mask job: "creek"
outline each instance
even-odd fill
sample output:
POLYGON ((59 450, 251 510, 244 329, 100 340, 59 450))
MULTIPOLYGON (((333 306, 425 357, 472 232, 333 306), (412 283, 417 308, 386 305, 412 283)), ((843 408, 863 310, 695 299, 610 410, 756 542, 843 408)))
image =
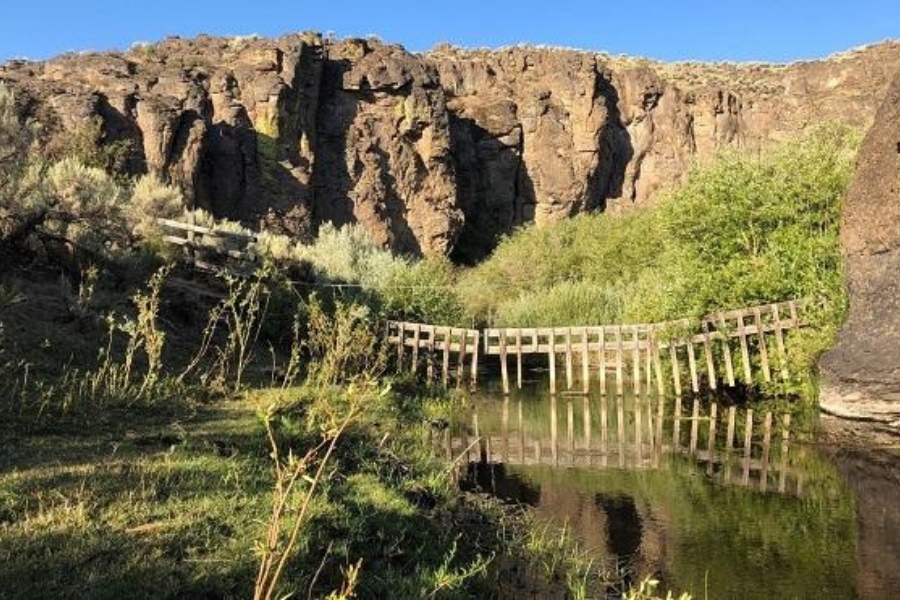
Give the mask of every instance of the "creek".
POLYGON ((527 507, 540 518, 569 529, 582 546, 620 583, 609 587, 608 597, 619 597, 622 587, 652 575, 665 590, 690 592, 694 598, 900 598, 900 512, 896 508, 900 482, 896 448, 868 445, 855 432, 833 435, 828 431, 842 426, 822 422, 814 411, 796 412, 787 418, 777 404, 768 409, 731 405, 721 398, 693 398, 600 394, 594 384, 592 395, 549 395, 547 382, 537 377, 506 398, 490 384, 473 395, 469 407, 457 413, 440 440, 441 451, 461 464, 461 487, 527 507))

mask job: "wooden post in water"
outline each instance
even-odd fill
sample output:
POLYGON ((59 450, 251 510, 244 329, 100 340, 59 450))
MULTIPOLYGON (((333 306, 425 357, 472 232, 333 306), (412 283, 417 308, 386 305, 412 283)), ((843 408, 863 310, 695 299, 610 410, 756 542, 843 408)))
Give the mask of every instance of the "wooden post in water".
POLYGON ((774 322, 776 342, 780 367, 781 378, 786 381, 789 377, 787 357, 781 319, 780 320, 779 308, 777 304, 771 304, 771 310, 774 322))
POLYGON ((623 368, 623 337, 622 326, 618 325, 615 330, 616 332, 616 394, 621 397, 624 393, 623 368))
POLYGON ((760 479, 760 490, 765 492, 767 488, 767 482, 769 466, 772 425, 772 413, 767 411, 765 418, 764 427, 763 452, 760 479))
POLYGON ((781 453, 779 461, 779 492, 786 492, 786 479, 788 463, 788 457, 790 433, 791 415, 786 413, 783 417, 782 436, 781 453))
POLYGON ((566 357, 566 374, 567 390, 571 390, 573 386, 573 381, 574 377, 573 372, 573 363, 572 340, 571 341, 572 333, 572 328, 570 327, 566 329, 565 353, 566 357))
POLYGON ((471 361, 470 387, 473 391, 477 388, 478 366, 480 350, 480 331, 474 331, 474 344, 471 361))
POLYGON ((435 329, 432 325, 430 328, 427 351, 426 358, 426 386, 430 388, 433 384, 434 374, 434 360, 435 338, 435 329))
POLYGON ((632 326, 632 340, 633 344, 632 351, 632 367, 633 387, 635 395, 640 395, 641 391, 640 355, 639 340, 639 330, 638 326, 632 326))
POLYGON ((418 366, 420 337, 421 331, 421 325, 417 323, 413 327, 413 342, 412 357, 410 373, 415 377, 418 366))
POLYGON ((442 370, 442 382, 444 387, 447 388, 449 383, 450 356, 452 336, 450 328, 441 328, 444 336, 443 343, 442 370))
POLYGON ((744 445, 743 472, 743 477, 742 482, 744 486, 749 486, 750 482, 750 474, 752 447, 753 411, 753 409, 747 409, 745 430, 744 445))
POLYGON ((405 323, 397 323, 398 333, 397 363, 398 372, 402 371, 403 365, 404 350, 405 340, 405 323))
POLYGON ((677 397, 681 397, 682 393, 680 375, 680 367, 678 359, 676 346, 674 342, 670 342, 670 346, 669 346, 673 380, 674 390, 677 397))
POLYGON ((692 386, 692 390, 695 394, 699 392, 699 385, 694 347, 692 338, 689 336, 687 340, 687 348, 689 367, 692 386))
POLYGON ((599 381, 601 396, 605 396, 607 392, 606 387, 606 330, 602 325, 599 329, 599 347, 598 352, 599 374, 599 381))
POLYGON ((717 317, 719 332, 722 336, 723 353, 726 370, 726 379, 729 386, 734 388, 735 382, 733 363, 729 337, 723 314, 720 312, 717 313, 717 317))
POLYGON ((771 375, 769 366, 767 346, 762 324, 761 315, 759 307, 755 307, 753 311, 755 323, 759 339, 759 344, 760 360, 764 378, 766 382, 771 382, 771 375))
POLYGON ((522 346, 522 340, 521 329, 516 329, 516 345, 517 367, 517 388, 521 390, 523 382, 523 369, 522 346))
POLYGON ((675 400, 674 416, 673 421, 673 454, 679 452, 680 448, 680 432, 682 413, 682 398, 679 394, 675 400))
POLYGON ((556 381, 556 329, 551 329, 549 340, 549 348, 548 352, 549 366, 550 390, 551 395, 555 395, 557 390, 556 381))
POLYGON ((652 373, 653 369, 652 360, 652 332, 653 326, 649 324, 646 330, 645 367, 645 373, 646 377, 645 386, 645 393, 649 395, 651 393, 652 383, 652 373))
POLYGON ((465 376, 465 369, 468 340, 468 335, 466 330, 462 328, 460 338, 460 346, 458 360, 457 387, 461 386, 465 376))
POLYGON ((501 374, 503 394, 508 396, 510 392, 509 383, 508 365, 507 346, 507 334, 505 328, 500 331, 499 347, 501 367, 501 374))
POLYGON ((590 378, 589 336, 587 328, 582 328, 581 356, 583 385, 582 390, 585 395, 589 394, 590 378))
POLYGON ((696 455, 699 426, 699 401, 695 398, 692 404, 692 414, 691 421, 690 440, 689 453, 692 457, 696 455))
POLYGON ((715 447, 717 424, 717 403, 711 403, 710 410, 707 453, 708 462, 707 467, 707 474, 712 476, 715 460, 715 447))
POLYGON ((661 362, 659 345, 655 329, 654 327, 651 341, 653 352, 653 358, 655 375, 657 382, 657 392, 659 396, 663 396, 665 393, 665 386, 662 374, 662 364, 661 362))
POLYGON ((738 316, 738 333, 740 344, 745 383, 749 384, 752 383, 752 373, 748 347, 746 330, 744 322, 745 315, 741 312, 738 316))
POLYGON ((709 383, 710 389, 715 390, 717 386, 716 376, 709 332, 708 323, 704 320, 702 323, 702 329, 704 352, 706 360, 709 383))

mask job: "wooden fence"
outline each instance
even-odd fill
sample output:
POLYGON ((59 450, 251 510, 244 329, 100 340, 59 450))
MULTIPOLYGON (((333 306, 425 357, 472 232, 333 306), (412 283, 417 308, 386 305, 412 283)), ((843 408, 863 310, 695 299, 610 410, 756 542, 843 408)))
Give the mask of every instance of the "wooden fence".
POLYGON ((477 380, 480 339, 480 334, 478 330, 392 321, 389 321, 387 327, 387 342, 397 346, 397 368, 402 371, 406 359, 406 350, 410 348, 409 367, 410 371, 414 376, 419 371, 423 358, 425 363, 426 381, 429 385, 434 381, 436 367, 440 368, 442 384, 446 387, 450 381, 451 356, 455 356, 456 380, 457 387, 461 386, 465 378, 466 365, 469 361, 470 384, 474 387, 477 380))
POLYGON ((242 276, 250 274, 257 267, 258 260, 249 249, 250 245, 256 241, 256 236, 246 233, 226 231, 168 219, 157 219, 157 222, 164 231, 163 241, 183 248, 189 261, 199 270, 210 271, 227 270, 242 276))
POLYGON ((697 393, 704 374, 708 387, 716 389, 720 381, 729 386, 735 386, 735 368, 741 368, 746 382, 752 379, 751 352, 758 355, 759 368, 765 381, 772 381, 773 362, 782 380, 789 377, 785 349, 785 332, 804 326, 800 312, 806 304, 801 301, 790 301, 715 313, 693 322, 687 319, 650 324, 543 328, 496 328, 484 330, 484 355, 498 357, 504 394, 510 392, 509 357, 515 357, 517 387, 522 387, 524 357, 531 355, 547 356, 551 394, 557 391, 557 356, 563 355, 567 389, 573 389, 576 362, 580 365, 583 394, 590 391, 592 368, 596 370, 601 393, 606 393, 608 376, 615 376, 615 393, 622 396, 630 370, 630 382, 635 393, 650 392, 655 384, 656 392, 664 394, 669 380, 676 395, 682 394, 681 360, 686 358, 690 380, 690 389, 697 393), (668 356, 672 376, 663 373, 662 358, 668 356), (714 355, 718 347, 722 352, 718 369, 714 355), (735 354, 739 355, 739 365, 735 366, 735 354), (737 340, 737 349, 731 348, 737 340))

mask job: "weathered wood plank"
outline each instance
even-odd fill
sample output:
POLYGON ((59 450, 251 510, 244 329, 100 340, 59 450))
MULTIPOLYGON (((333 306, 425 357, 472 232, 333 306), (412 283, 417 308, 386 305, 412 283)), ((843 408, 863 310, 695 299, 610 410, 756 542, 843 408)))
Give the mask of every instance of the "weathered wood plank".
POLYGON ((783 330, 780 315, 778 304, 772 304, 771 309, 772 317, 774 321, 776 343, 777 347, 781 378, 785 381, 789 378, 787 359, 783 330))
POLYGON ((709 385, 710 389, 715 390, 717 387, 716 376, 710 339, 709 324, 705 321, 701 324, 702 330, 704 351, 706 362, 709 385))
POLYGON ((727 384, 731 387, 735 387, 735 381, 733 363, 726 323, 724 317, 721 312, 717 314, 717 321, 719 329, 723 334, 722 339, 723 354, 726 370, 726 378, 727 384))
POLYGON ((758 335, 759 343, 760 362, 764 378, 766 382, 771 382, 771 375, 768 358, 768 353, 765 335, 762 326, 761 315, 761 311, 759 307, 755 307, 753 310, 753 314, 758 335))

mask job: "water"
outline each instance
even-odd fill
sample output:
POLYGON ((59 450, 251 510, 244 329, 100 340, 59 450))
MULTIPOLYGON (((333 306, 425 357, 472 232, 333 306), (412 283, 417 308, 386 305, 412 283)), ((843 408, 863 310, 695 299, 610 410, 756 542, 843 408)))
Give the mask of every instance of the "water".
MULTIPOLYGON (((784 415, 716 405, 716 418, 712 420, 713 401, 633 396, 548 396, 545 382, 536 382, 506 399, 491 389, 474 395, 471 409, 458 415, 441 440, 443 453, 465 465, 462 486, 530 507, 538 516, 568 527, 587 550, 630 583, 652 574, 667 590, 691 592, 695 598, 900 598, 900 519, 878 515, 870 495, 860 504, 860 491, 878 488, 865 482, 858 467, 848 466, 844 453, 815 445, 814 419, 785 419, 784 415), (881 532, 876 549, 863 533, 881 532), (871 568, 873 554, 879 557, 878 573, 871 568), (869 505, 865 515, 857 508, 869 505), (849 469, 860 481, 846 475, 849 469)), ((884 511, 891 511, 900 491, 900 479, 882 487, 884 511)))

